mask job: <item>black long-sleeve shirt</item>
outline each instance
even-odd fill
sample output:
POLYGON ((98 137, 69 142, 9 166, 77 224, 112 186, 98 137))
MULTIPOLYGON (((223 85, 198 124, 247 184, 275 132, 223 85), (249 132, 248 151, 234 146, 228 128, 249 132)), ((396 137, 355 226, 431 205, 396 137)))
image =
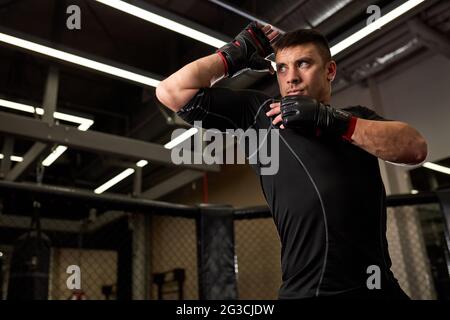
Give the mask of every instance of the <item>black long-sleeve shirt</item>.
MULTIPOLYGON (((294 130, 284 129, 279 131, 279 169, 275 175, 259 175, 265 198, 269 206, 281 240, 282 284, 279 294, 279 299, 293 299, 320 296, 327 296, 367 287, 366 282, 369 277, 368 267, 374 265, 381 269, 381 287, 399 286, 390 269, 391 265, 386 237, 386 215, 385 190, 381 177, 377 158, 360 148, 340 139, 323 138, 303 135, 294 130)), ((190 124, 201 119, 203 128, 213 128, 221 130, 242 128, 267 129, 271 127, 271 119, 264 114, 270 109, 270 97, 258 91, 217 88, 201 89, 178 114, 190 124)), ((384 119, 365 106, 343 108, 357 117, 372 120, 384 119)))

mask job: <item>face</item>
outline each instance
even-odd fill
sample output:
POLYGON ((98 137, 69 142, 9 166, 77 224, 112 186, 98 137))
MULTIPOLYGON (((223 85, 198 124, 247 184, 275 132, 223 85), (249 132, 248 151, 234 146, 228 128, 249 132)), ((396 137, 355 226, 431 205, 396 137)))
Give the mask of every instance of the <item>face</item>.
POLYGON ((283 97, 289 95, 306 95, 312 97, 321 102, 326 103, 330 103, 331 93, 331 82, 334 78, 336 74, 336 64, 333 60, 325 63, 320 55, 318 50, 314 44, 308 43, 279 50, 276 55, 277 73, 277 77, 281 95, 283 97))

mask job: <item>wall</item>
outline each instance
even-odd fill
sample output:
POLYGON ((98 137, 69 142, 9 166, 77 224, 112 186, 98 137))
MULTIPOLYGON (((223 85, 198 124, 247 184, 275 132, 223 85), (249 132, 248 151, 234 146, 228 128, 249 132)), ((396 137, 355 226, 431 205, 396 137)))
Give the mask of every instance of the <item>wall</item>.
MULTIPOLYGON (((383 114, 386 118, 407 122, 421 132, 428 141, 428 154, 427 161, 434 161, 450 156, 450 146, 448 138, 450 134, 450 92, 449 88, 450 80, 450 61, 439 55, 435 55, 389 78, 378 84, 381 95, 383 114)), ((356 85, 337 94, 332 97, 332 104, 340 107, 359 104, 374 108, 368 87, 356 85)))
MULTIPOLYGON (((450 64, 449 60, 439 55, 435 55, 407 68, 382 81, 369 82, 369 86, 355 85, 333 96, 332 104, 339 107, 360 104, 373 109, 386 118, 406 122, 418 130, 426 138, 428 145, 428 155, 426 161, 434 161, 449 157, 450 147, 448 140, 450 133, 450 90, 448 90, 450 81, 450 64)), ((392 270, 405 290, 413 299, 433 299, 435 296, 430 269, 417 209, 413 207, 389 209, 388 216, 388 231, 389 249, 393 262, 392 270)), ((408 172, 414 166, 397 166, 380 161, 380 165, 383 179, 388 194, 410 193, 411 189, 408 172)))

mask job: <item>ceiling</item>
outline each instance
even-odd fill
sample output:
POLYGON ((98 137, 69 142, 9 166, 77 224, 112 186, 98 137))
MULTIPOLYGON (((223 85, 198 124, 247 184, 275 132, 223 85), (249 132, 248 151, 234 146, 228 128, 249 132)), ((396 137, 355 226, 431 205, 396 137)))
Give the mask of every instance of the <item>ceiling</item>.
MULTIPOLYGON (((191 61, 214 52, 213 47, 116 10, 92 0, 0 0, 0 32, 9 33, 98 60, 163 79, 191 61), (68 5, 78 5, 81 10, 81 30, 69 30, 66 26, 68 5)), ((159 144, 168 143, 173 130, 181 125, 168 110, 161 106, 156 99, 153 88, 122 80, 5 45, 0 42, 0 98, 22 103, 42 105, 49 68, 53 66, 59 70, 59 81, 56 110, 89 118, 95 121, 92 130, 159 144)), ((261 1, 251 0, 148 0, 130 2, 147 9, 155 9, 183 21, 187 21, 225 40, 229 40, 250 22, 249 16, 265 21, 284 31, 294 30, 301 27, 314 27, 324 33, 332 45, 364 26, 368 15, 365 11, 369 5, 378 5, 384 13, 406 1, 298 0, 261 1)), ((339 91, 358 83, 364 86, 368 78, 382 79, 402 70, 416 59, 433 54, 443 54, 450 58, 450 1, 427 0, 415 9, 336 56, 339 70, 334 90, 339 91)), ((44 170, 43 183, 92 190, 119 173, 134 159, 115 159, 100 153, 69 148, 54 164, 44 170)), ((174 189, 199 177, 195 175, 185 179, 174 179, 186 169, 151 163, 143 168, 142 190, 157 190, 164 186, 163 190, 152 197, 158 198, 174 189)), ((225 86, 263 90, 273 95, 278 95, 275 77, 248 72, 240 77, 218 83, 225 86)), ((24 155, 36 141, 15 137, 13 147, 14 155, 24 155)), ((127 178, 108 191, 127 194, 133 191, 133 179, 127 178)), ((28 166, 16 181, 36 181, 36 161, 28 166)), ((2 133, 0 146, 5 146, 6 135, 2 133)))

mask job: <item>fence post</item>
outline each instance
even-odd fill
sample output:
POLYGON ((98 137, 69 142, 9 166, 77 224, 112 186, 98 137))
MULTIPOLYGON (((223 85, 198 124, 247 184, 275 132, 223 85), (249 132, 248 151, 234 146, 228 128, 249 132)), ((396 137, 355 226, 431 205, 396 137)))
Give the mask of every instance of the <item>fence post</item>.
MULTIPOLYGON (((450 189, 446 189, 442 190, 438 190, 436 193, 438 197, 441 209, 442 215, 443 213, 444 228, 446 247, 446 262, 448 270, 450 269, 450 262, 448 257, 450 256, 450 189)), ((450 271, 449 271, 449 275, 450 275, 450 271)))
POLYGON ((197 242, 199 293, 199 300, 230 300, 237 299, 238 295, 235 268, 234 226, 233 215, 233 208, 229 206, 200 205, 200 214, 197 220, 197 242))

